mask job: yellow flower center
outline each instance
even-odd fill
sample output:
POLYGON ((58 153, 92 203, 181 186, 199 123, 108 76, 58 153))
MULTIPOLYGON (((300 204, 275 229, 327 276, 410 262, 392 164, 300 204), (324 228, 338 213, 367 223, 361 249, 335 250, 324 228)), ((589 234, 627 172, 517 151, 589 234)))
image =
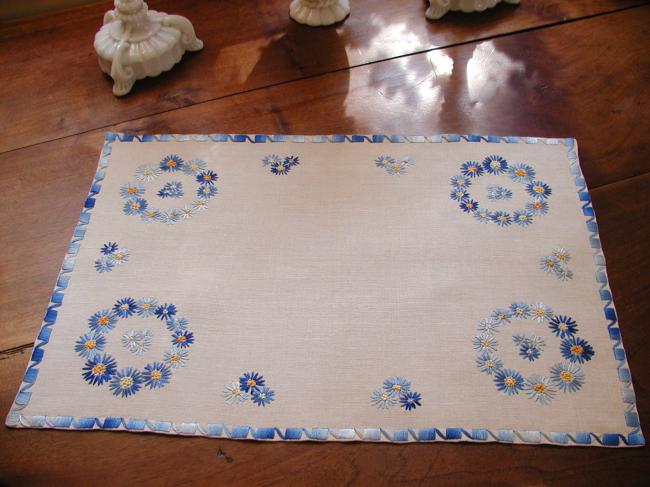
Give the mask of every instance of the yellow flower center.
POLYGON ((534 385, 533 389, 537 394, 541 394, 545 393, 546 387, 543 383, 539 383, 534 385))
POLYGON ((395 174, 400 172, 401 170, 400 166, 395 164, 391 166, 390 171, 395 174))
POLYGON ((140 203, 132 203, 130 206, 131 210, 138 210, 140 207, 140 203))
POLYGON ((540 193, 544 192, 544 188, 540 186, 534 186, 533 189, 536 193, 540 193))
POLYGON ((543 309, 536 309, 534 312, 535 316, 540 317, 544 317, 545 315, 545 313, 543 309))
POLYGON ((97 321, 98 325, 103 326, 107 325, 109 322, 109 318, 106 316, 101 316, 97 321))
POLYGON ((246 383, 249 388, 257 387, 256 386, 257 384, 255 380, 251 379, 248 379, 246 383))
POLYGON ((203 177, 204 181, 208 181, 206 182, 212 181, 212 176, 208 175, 204 175, 203 177))
POLYGON ((485 365, 489 368, 493 368, 494 366, 494 361, 492 359, 488 359, 485 363, 485 365))
POLYGON ((523 169, 520 168, 515 170, 515 175, 519 177, 521 177, 526 176, 527 172, 523 169))
POLYGON ((490 165, 490 166, 492 169, 496 169, 500 167, 502 165, 497 161, 492 161, 490 165))
POLYGON ((96 348, 96 341, 93 339, 86 341, 84 345, 85 349, 90 350, 96 348))
POLYGON ((468 209, 472 209, 474 206, 474 204, 470 202, 468 202, 467 204, 466 202, 466 206, 468 209))
POLYGON ((155 216, 155 212, 152 210, 148 210, 144 213, 149 217, 151 217, 155 216))
POLYGON ((106 370, 106 366, 105 365, 100 363, 93 366, 91 370, 92 374, 96 376, 104 374, 106 370))
POLYGON ((130 377, 124 377, 119 380, 120 387, 124 389, 130 388, 133 384, 133 379, 130 377))
POLYGON ((156 370, 153 370, 150 375, 152 380, 157 381, 161 379, 162 375, 160 371, 156 370))
POLYGON ((387 401, 390 397, 390 395, 386 393, 383 393, 381 397, 382 402, 383 401, 387 401))
POLYGON ((189 170, 192 171, 196 171, 198 169, 198 165, 196 163, 192 163, 188 165, 189 170))
POLYGON ((506 221, 507 219, 508 218, 504 215, 499 215, 497 219, 500 221, 506 221))
POLYGON ((568 371, 561 371, 559 375, 560 379, 565 383, 572 383, 574 378, 572 373, 568 371))
POLYGON ((202 192, 205 194, 208 194, 210 191, 210 189, 208 188, 203 188, 202 192))
POLYGON ((570 349, 571 353, 574 355, 578 356, 582 355, 583 351, 583 347, 579 345, 573 345, 570 349))
POLYGON ((181 342, 181 343, 186 341, 188 339, 183 335, 181 335, 176 338, 176 342, 181 342))
POLYGON ((489 339, 483 339, 482 338, 481 343, 482 348, 488 348, 490 344, 490 343, 489 339))
POLYGON ((125 303, 123 304, 121 304, 120 307, 121 310, 125 311, 129 309, 129 305, 125 303))
POLYGON ((514 387, 516 384, 516 379, 511 376, 507 376, 504 380, 504 384, 508 387, 514 387))
POLYGON ((170 160, 167 161, 166 164, 167 167, 172 168, 176 166, 176 162, 175 161, 170 159, 170 160))
POLYGON ((555 265, 554 261, 550 260, 546 260, 545 265, 549 268, 553 268, 555 265))
POLYGON ((142 309, 146 311, 150 309, 151 307, 152 306, 148 303, 143 303, 141 306, 142 309))
POLYGON ((170 359, 172 362, 176 362, 180 361, 181 358, 179 354, 175 354, 171 355, 170 359))
POLYGON ((398 384, 393 384, 391 387, 392 390, 395 391, 400 391, 402 390, 402 386, 398 384))
POLYGON ((124 258, 124 254, 118 252, 118 253, 113 254, 114 261, 115 260, 122 260, 124 258))
POLYGON ((534 209, 540 209, 542 208, 542 204, 538 202, 534 203, 532 204, 534 205, 532 205, 534 209))
POLYGON ((561 323, 558 325, 558 329, 563 330, 561 331, 566 331, 568 327, 567 328, 567 324, 563 323, 561 323))
POLYGON ((566 256, 566 254, 562 252, 556 252, 555 257, 559 260, 565 260, 566 256))
POLYGON ((281 172, 285 170, 285 166, 283 165, 278 165, 277 168, 278 172, 281 172))
POLYGON ((147 168, 143 170, 143 175, 148 176, 153 175, 153 170, 149 168, 147 168))
POLYGON ((128 194, 133 194, 137 193, 137 188, 133 187, 129 187, 127 191, 128 194))
POLYGON ((262 393, 261 392, 258 396, 260 397, 258 398, 264 399, 266 398, 266 394, 262 393))
POLYGON ((478 169, 478 167, 476 166, 469 166, 467 170, 472 173, 476 172, 478 169))

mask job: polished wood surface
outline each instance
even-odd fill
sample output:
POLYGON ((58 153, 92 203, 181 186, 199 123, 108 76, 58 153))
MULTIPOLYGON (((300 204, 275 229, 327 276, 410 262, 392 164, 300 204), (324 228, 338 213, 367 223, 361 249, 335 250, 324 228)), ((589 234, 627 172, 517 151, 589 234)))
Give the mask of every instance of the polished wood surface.
MULTIPOLYGON (((118 100, 110 93, 110 81, 99 72, 92 48, 92 37, 107 3, 0 26, 0 125, 0 208, 4 208, 0 232, 0 413, 9 410, 94 170, 104 130, 135 132, 364 133, 432 134, 454 132, 500 135, 575 136, 579 141, 582 167, 592 194, 643 425, 650 412, 650 359, 646 319, 650 312, 650 257, 646 251, 650 234, 647 197, 650 192, 650 58, 647 47, 650 30, 650 2, 615 0, 524 0, 519 7, 504 5, 482 15, 449 14, 441 23, 424 20, 425 1, 354 0, 352 17, 337 27, 312 29, 288 21, 288 0, 206 2, 178 0, 149 3, 151 8, 190 16, 207 47, 159 78, 137 82, 133 94, 118 100)), ((0 427, 0 485, 130 485, 204 484, 219 485, 383 485, 552 484, 579 485, 603 484, 634 485, 650 478, 650 457, 645 449, 628 450, 459 444, 376 445, 362 444, 274 444, 125 433, 12 430, 0 427)))

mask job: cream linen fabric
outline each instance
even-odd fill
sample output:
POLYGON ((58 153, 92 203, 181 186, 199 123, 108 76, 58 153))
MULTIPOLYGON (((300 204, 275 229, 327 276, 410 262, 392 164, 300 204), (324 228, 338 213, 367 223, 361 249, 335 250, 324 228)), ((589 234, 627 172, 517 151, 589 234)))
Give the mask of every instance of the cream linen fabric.
MULTIPOLYGON (((77 418, 95 418, 92 428, 101 428, 104 418, 123 418, 117 429, 254 437, 257 428, 276 428, 272 439, 282 439, 287 428, 302 428, 301 438, 326 438, 383 440, 465 439, 572 444, 635 444, 642 443, 631 385, 618 374, 627 364, 615 357, 596 273, 600 248, 589 245, 596 234, 590 230, 571 165, 572 140, 518 139, 518 143, 416 138, 419 142, 390 143, 314 142, 310 137, 263 143, 221 141, 185 136, 182 141, 123 141, 113 136, 105 146, 103 179, 71 272, 58 314, 41 359, 29 364, 39 371, 37 380, 23 383, 23 393, 7 419, 8 425, 75 428, 77 418), (578 335, 594 348, 593 358, 578 365, 584 373, 584 385, 574 393, 558 391, 547 405, 529 398, 524 390, 512 395, 497 390, 493 376, 480 371, 473 343, 480 320, 515 302, 548 304, 557 315, 568 315, 578 323, 578 335), (78 337, 89 332, 88 319, 97 311, 111 308, 119 299, 150 297, 175 305, 194 336, 186 366, 173 370, 170 382, 158 390, 144 387, 130 397, 113 396, 108 383, 93 387, 81 375, 86 360, 73 351, 78 337), (549 211, 527 226, 480 223, 450 198, 450 180, 465 161, 481 161, 496 153, 510 164, 527 163, 553 191, 548 198, 549 211), (120 187, 133 180, 138 166, 158 163, 170 153, 187 160, 201 159, 219 178, 207 209, 175 224, 148 223, 124 213, 120 187), (226 386, 252 370, 262 375, 276 396, 262 408, 250 400, 231 406, 222 395, 226 386), (391 377, 404 377, 421 396, 420 406, 408 411, 398 403, 385 411, 370 404, 372 393, 391 377), (564 281, 540 269, 540 259, 559 245, 570 251, 572 278, 564 281), (127 263, 100 274, 93 265, 106 242, 117 242, 131 253, 127 263), (298 156, 300 162, 285 175, 275 175, 261 160, 270 154, 298 156), (381 155, 412 160, 402 175, 392 175, 374 162, 381 155), (167 429, 153 427, 160 421, 172 423, 167 429), (246 436, 232 426, 250 426, 246 436), (136 429, 129 419, 148 421, 136 429), (460 438, 446 428, 461 428, 460 438)), ((495 334, 504 368, 517 370, 525 379, 536 373, 549 378, 552 365, 569 362, 559 353, 561 340, 552 333, 547 321, 513 320, 495 334), (546 342, 537 361, 520 358, 513 334, 537 334, 546 342)), ((160 319, 133 317, 121 320, 106 335, 104 351, 116 359, 119 369, 161 362, 172 336, 160 319), (131 329, 151 329, 152 349, 140 356, 129 352, 119 341, 131 329)), ((510 211, 523 207, 532 197, 507 175, 482 175, 468 190, 481 207, 510 211), (485 195, 489 184, 499 184, 514 192, 510 200, 492 202, 485 195)), ((160 209, 183 206, 197 199, 195 179, 178 171, 144 183, 148 204, 160 209), (161 199, 155 194, 166 182, 182 181, 184 197, 161 199)))

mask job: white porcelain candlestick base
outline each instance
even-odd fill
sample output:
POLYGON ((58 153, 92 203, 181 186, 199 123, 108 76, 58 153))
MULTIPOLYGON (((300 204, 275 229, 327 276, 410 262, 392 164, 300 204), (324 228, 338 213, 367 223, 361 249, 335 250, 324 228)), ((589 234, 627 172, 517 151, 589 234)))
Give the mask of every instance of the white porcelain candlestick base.
MULTIPOLYGON (((442 17, 449 11, 462 11, 467 13, 476 11, 480 12, 488 8, 491 8, 501 2, 501 0, 429 0, 430 5, 425 14, 427 18, 434 20, 440 19, 442 17)), ((513 4, 519 4, 521 0, 502 0, 506 3, 513 4)))
POLYGON ((204 43, 196 37, 193 26, 186 17, 148 10, 147 4, 142 0, 114 0, 115 9, 107 12, 104 17, 103 25, 95 37, 94 46, 99 58, 99 64, 102 70, 114 79, 113 92, 118 97, 130 92, 135 81, 148 76, 152 77, 170 69, 180 60, 185 51, 196 51, 202 49, 204 43))
POLYGON ((350 11, 349 0, 293 0, 290 6, 290 15, 296 22, 312 26, 319 26, 330 25, 343 20, 349 15, 350 11))

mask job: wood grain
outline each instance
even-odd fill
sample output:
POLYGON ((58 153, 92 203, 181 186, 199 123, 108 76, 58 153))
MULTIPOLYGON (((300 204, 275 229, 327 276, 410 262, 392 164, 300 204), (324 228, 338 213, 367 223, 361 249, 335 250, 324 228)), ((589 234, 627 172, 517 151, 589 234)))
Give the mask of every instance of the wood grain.
MULTIPOLYGON (((303 485, 311 486, 332 485, 569 485, 573 486, 612 485, 642 485, 650 476, 650 452, 647 448, 617 450, 593 448, 534 447, 528 446, 453 444, 374 445, 361 443, 275 444, 199 438, 187 438, 119 432, 87 432, 20 430, 0 428, 0 485, 89 485, 143 485, 170 486, 194 484, 240 486, 303 485)), ((650 232, 650 222, 646 219, 647 205, 638 195, 650 193, 649 174, 599 188, 592 192, 593 203, 599 215, 601 237, 607 258, 611 284, 618 306, 621 327, 637 394, 637 402, 641 419, 650 417, 650 357, 647 353, 649 339, 646 324, 650 303, 647 299, 650 256, 645 250, 650 232), (619 237, 625 233, 625 244, 619 237), (635 264, 631 270, 631 255, 635 264)), ((0 354, 0 411, 8 411, 29 356, 27 349, 13 354, 0 354)))
MULTIPOLYGON (((643 90, 650 78, 650 60, 643 42, 650 36, 650 6, 631 10, 564 25, 456 47, 332 73, 159 114, 111 127, 118 131, 156 133, 222 131, 264 133, 479 133, 497 135, 575 136, 579 139, 582 167, 591 188, 650 172, 650 149, 647 143, 650 104, 643 90), (608 38, 606 47, 596 47, 601 38, 618 29, 618 35, 608 38)), ((30 343, 35 336, 94 171, 103 136, 100 130, 0 154, 0 208, 11 208, 11 218, 0 219, 0 266, 3 276, 0 286, 0 308, 8 310, 0 324, 0 350, 30 343)))
POLYGON ((173 70, 157 78, 137 82, 131 96, 117 100, 112 94, 110 80, 100 72, 92 45, 94 33, 100 26, 103 12, 111 5, 106 2, 34 20, 0 24, 0 65, 16 68, 0 70, 0 124, 3 128, 0 152, 94 129, 248 90, 424 50, 556 23, 645 3, 640 0, 529 0, 517 7, 503 5, 479 16, 452 14, 440 22, 427 22, 423 17, 425 3, 421 0, 400 0, 399 5, 383 0, 357 0, 353 5, 353 16, 336 28, 314 29, 297 24, 288 18, 288 0, 242 1, 233 0, 191 1, 151 0, 150 8, 190 16, 206 46, 202 52, 190 54, 173 70))

